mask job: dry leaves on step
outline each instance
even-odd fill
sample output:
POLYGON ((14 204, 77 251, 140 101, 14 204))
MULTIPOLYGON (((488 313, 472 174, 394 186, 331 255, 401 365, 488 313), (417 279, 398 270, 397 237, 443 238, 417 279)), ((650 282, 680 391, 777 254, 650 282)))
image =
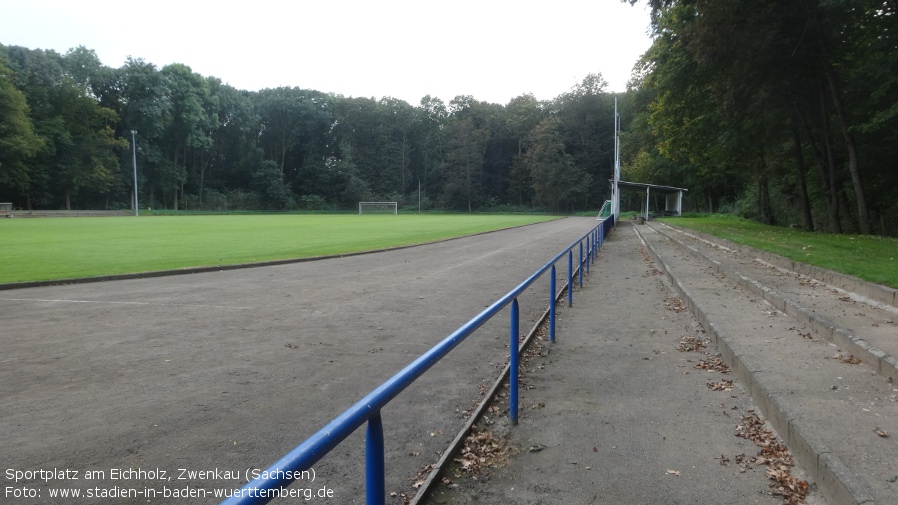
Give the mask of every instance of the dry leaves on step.
POLYGON ((707 387, 713 391, 732 391, 734 387, 733 380, 722 380, 717 382, 711 382, 707 383, 707 387))
POLYGON ((684 352, 698 352, 704 350, 705 346, 703 342, 699 339, 693 336, 685 336, 681 341, 678 347, 677 346, 677 351, 684 352))
POLYGON ((721 357, 710 357, 699 361, 693 368, 710 371, 714 371, 726 374, 730 372, 730 369, 721 357))

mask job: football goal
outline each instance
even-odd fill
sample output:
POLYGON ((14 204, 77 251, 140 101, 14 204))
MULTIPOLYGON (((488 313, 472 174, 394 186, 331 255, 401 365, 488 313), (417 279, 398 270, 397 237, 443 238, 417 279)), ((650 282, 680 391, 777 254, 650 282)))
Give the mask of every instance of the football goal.
POLYGON ((398 214, 398 206, 397 202, 359 202, 359 214, 398 214))

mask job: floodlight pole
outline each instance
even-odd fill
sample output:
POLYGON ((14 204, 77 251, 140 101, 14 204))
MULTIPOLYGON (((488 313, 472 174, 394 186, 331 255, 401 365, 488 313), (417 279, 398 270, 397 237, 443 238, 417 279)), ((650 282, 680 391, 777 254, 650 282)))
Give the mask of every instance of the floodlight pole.
POLYGON ((620 141, 619 137, 620 127, 620 116, 618 112, 618 107, 617 98, 615 95, 614 106, 614 159, 612 191, 612 211, 615 221, 615 227, 619 219, 620 209, 619 182, 620 180, 620 141))
POLYGON ((421 212, 421 184, 420 179, 416 174, 416 178, 418 181, 418 214, 422 213, 421 212))
POLYGON ((136 153, 136 138, 137 130, 131 130, 132 137, 133 159, 132 157, 133 165, 134 189, 134 213, 135 217, 139 216, 138 194, 137 191, 138 187, 137 178, 136 153))

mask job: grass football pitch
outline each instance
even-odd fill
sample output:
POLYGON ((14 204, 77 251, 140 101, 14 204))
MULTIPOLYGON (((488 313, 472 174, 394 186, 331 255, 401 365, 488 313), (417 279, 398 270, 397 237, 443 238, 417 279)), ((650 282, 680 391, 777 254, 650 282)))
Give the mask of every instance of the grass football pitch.
POLYGON ((229 265, 343 254, 416 244, 556 219, 552 216, 518 215, 216 215, 212 216, 182 216, 12 219, 0 219, 0 283, 64 279, 167 270, 193 267, 229 265))

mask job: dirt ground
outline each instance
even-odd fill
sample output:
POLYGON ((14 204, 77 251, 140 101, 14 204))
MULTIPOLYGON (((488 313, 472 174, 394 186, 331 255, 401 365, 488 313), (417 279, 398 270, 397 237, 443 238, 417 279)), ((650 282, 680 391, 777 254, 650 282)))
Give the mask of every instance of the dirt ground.
POLYGON ((759 449, 753 441, 737 436, 737 427, 758 410, 747 391, 722 364, 699 369, 698 364, 719 363, 713 344, 704 342, 700 324, 671 289, 627 222, 615 230, 594 267, 599 273, 581 293, 575 293, 573 308, 562 307, 558 329, 560 336, 555 344, 540 342, 523 372, 520 424, 511 428, 499 408, 487 414, 476 433, 487 440, 470 442, 466 448, 484 460, 468 458, 464 449, 426 500, 427 505, 497 505, 509 503, 525 505, 652 504, 779 504, 783 500, 771 495, 764 465, 750 463, 759 449))
MULTIPOLYGON (((390 252, 278 266, 169 277, 0 291, 0 453, 5 491, 2 503, 216 503, 215 489, 232 490, 246 482, 247 472, 267 467, 368 392, 518 284, 559 251, 597 224, 592 218, 567 219, 390 252), (64 490, 78 490, 82 499, 50 497, 64 490)), ((410 493, 417 471, 435 461, 464 422, 462 413, 478 400, 482 385, 493 382, 507 358, 507 314, 483 327, 389 405, 383 412, 386 442, 387 492, 410 493)), ((313 474, 294 484, 301 496, 276 502, 364 503, 363 430, 358 431, 317 464, 313 474)), ((520 298, 523 332, 540 315, 548 299, 548 278, 520 298)))

